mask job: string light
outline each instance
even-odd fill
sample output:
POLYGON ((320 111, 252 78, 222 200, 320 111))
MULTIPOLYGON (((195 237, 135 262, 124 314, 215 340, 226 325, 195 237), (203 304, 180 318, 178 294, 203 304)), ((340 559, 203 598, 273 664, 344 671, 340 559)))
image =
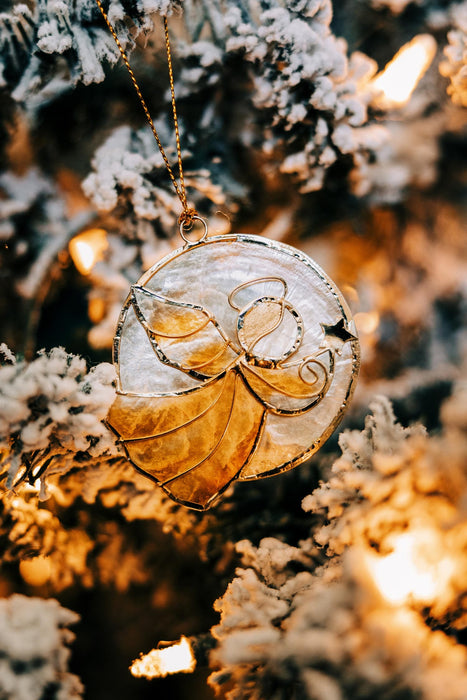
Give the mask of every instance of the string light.
POLYGON ((48 582, 52 573, 52 565, 49 557, 39 556, 31 559, 22 560, 19 565, 19 571, 24 581, 31 586, 41 586, 48 582))
POLYGON ((133 676, 149 678, 164 677, 170 674, 181 673, 191 673, 196 666, 196 662, 190 642, 186 637, 182 636, 179 642, 171 644, 166 647, 152 650, 147 654, 134 661, 130 669, 133 676))
POLYGON ((450 578, 454 572, 454 562, 445 551, 440 534, 431 529, 418 529, 395 536, 389 541, 392 551, 385 556, 367 553, 365 557, 367 568, 381 594, 389 602, 395 605, 403 604, 411 600, 427 604, 431 603, 441 596, 448 587, 450 578))
POLYGON ((104 253, 108 247, 107 234, 103 229, 94 228, 83 232, 74 237, 69 244, 69 251, 72 259, 77 269, 82 275, 88 275, 96 263, 103 258, 104 253))
POLYGON ((398 108, 407 103, 418 84, 432 62, 436 53, 437 47, 436 41, 431 35, 422 34, 415 37, 401 48, 387 65, 371 82, 370 86, 374 95, 373 104, 382 109, 398 108))

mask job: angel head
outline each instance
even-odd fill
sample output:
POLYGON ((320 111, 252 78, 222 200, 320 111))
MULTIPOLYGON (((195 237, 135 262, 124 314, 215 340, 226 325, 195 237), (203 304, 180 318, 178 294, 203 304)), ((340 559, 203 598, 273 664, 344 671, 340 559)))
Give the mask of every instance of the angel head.
POLYGON ((231 307, 239 312, 237 320, 237 335, 238 341, 248 360, 260 366, 275 366, 295 353, 301 344, 304 331, 304 326, 302 318, 298 312, 286 298, 288 289, 286 281, 280 277, 262 277, 236 286, 228 296, 228 301, 231 307), (256 286, 268 282, 277 284, 280 288, 279 295, 255 296, 241 307, 238 302, 241 295, 248 297, 251 289, 256 286), (275 351, 272 355, 269 351, 271 345, 275 346, 275 351))

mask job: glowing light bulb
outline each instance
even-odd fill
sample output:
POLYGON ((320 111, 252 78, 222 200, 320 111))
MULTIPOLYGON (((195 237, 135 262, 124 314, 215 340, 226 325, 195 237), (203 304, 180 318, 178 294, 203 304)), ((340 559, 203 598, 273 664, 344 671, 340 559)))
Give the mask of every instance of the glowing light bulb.
POLYGON ((419 529, 393 537, 389 542, 393 551, 385 556, 376 555, 368 552, 365 557, 367 568, 381 594, 391 603, 396 605, 405 603, 411 599, 424 603, 431 603, 445 592, 455 568, 454 562, 444 551, 442 539, 436 531, 427 529, 419 529))
POLYGON ((433 60, 436 53, 437 45, 435 40, 431 35, 423 34, 415 37, 401 48, 387 65, 384 70, 371 81, 371 88, 374 95, 372 103, 383 109, 388 109, 400 107, 407 103, 418 84, 433 60))
POLYGON ((133 676, 149 678, 164 677, 170 674, 181 673, 191 673, 195 669, 196 661, 189 641, 186 637, 182 636, 179 642, 160 649, 153 649, 147 654, 134 661, 130 669, 133 676))
POLYGON ((72 239, 69 244, 69 252, 76 267, 81 274, 87 275, 98 261, 102 259, 103 254, 108 247, 107 235, 105 230, 101 229, 90 229, 79 234, 72 239))
POLYGON ((52 573, 52 565, 49 557, 39 556, 31 559, 21 561, 19 567, 20 574, 25 582, 32 586, 41 586, 48 582, 52 573))
POLYGON ((23 487, 24 491, 38 494, 41 488, 41 483, 40 479, 36 479, 33 483, 27 482, 25 482, 23 487))

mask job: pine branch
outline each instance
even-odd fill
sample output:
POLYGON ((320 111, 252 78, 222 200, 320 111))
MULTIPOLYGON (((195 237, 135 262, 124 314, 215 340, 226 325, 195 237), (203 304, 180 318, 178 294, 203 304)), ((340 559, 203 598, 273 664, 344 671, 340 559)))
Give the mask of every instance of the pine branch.
MULTIPOLYGON (((105 76, 104 68, 106 64, 113 65, 121 58, 118 48, 103 21, 100 11, 94 0, 72 4, 61 0, 36 0, 31 11, 25 4, 13 5, 11 10, 0 13, 0 84, 9 87, 15 100, 26 105, 28 109, 34 110, 80 83, 89 84, 103 81, 105 76)), ((122 44, 126 51, 130 52, 138 35, 153 30, 153 14, 169 14, 180 7, 179 0, 146 0, 142 2, 112 0, 104 4, 110 20, 114 24, 122 44)))
POLYGON ((453 28, 447 33, 448 43, 444 50, 445 59, 440 65, 440 73, 451 80, 447 90, 451 96, 453 103, 460 106, 467 107, 467 4, 465 1, 458 4, 453 4, 449 13, 449 18, 453 28))
POLYGON ((68 646, 75 636, 67 628, 79 620, 79 616, 63 607, 54 599, 46 600, 18 595, 0 600, 0 652, 2 659, 0 679, 0 695, 11 700, 42 700, 46 697, 62 697, 68 700, 80 700, 83 695, 83 688, 79 678, 68 671, 68 664, 70 653, 68 646))
MULTIPOLYGON (((310 536, 297 549, 269 537, 253 548, 248 542, 238 544, 244 564, 215 606, 221 615, 221 622, 212 631, 219 644, 211 655, 211 666, 217 670, 209 677, 212 687, 232 700, 270 697, 314 699, 383 697, 388 700, 404 697, 435 700, 441 692, 445 700, 460 700, 467 678, 466 671, 467 651, 455 634, 465 629, 467 611, 460 601, 465 591, 467 516, 464 497, 467 487, 463 458, 466 448, 465 418, 459 412, 465 388, 445 405, 445 434, 429 438, 421 428, 404 429, 397 423, 386 399, 376 400, 364 431, 345 432, 340 439, 344 455, 334 463, 331 478, 303 501, 304 508, 322 515, 321 525, 315 524, 310 536), (398 535, 430 531, 434 539, 422 556, 433 564, 444 557, 453 567, 435 572, 442 591, 429 600, 416 589, 395 607, 379 592, 366 567, 369 559, 390 553, 398 535), (316 556, 321 547, 327 559, 320 568, 316 556)), ((399 574, 411 578, 407 569, 399 574)))
POLYGON ((1 385, 0 432, 1 465, 7 488, 11 489, 19 479, 36 480, 46 472, 65 472, 72 467, 77 453, 83 453, 95 459, 109 455, 114 457, 118 455, 111 433, 102 423, 114 395, 114 371, 110 365, 102 364, 86 373, 85 361, 68 354, 63 349, 57 348, 47 353, 43 352, 31 363, 20 362, 0 368, 1 385))

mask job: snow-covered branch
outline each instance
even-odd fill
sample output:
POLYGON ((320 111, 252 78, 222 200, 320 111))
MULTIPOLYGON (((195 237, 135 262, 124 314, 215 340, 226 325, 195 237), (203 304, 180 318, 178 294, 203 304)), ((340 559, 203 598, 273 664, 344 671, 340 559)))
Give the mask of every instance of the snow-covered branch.
POLYGON ((74 638, 74 634, 66 628, 78 622, 79 616, 62 606, 54 599, 46 600, 18 595, 0 599, 0 695, 11 700, 41 700, 45 697, 67 698, 67 700, 78 700, 82 699, 83 687, 78 677, 68 672, 68 664, 70 653, 68 646, 74 638))

